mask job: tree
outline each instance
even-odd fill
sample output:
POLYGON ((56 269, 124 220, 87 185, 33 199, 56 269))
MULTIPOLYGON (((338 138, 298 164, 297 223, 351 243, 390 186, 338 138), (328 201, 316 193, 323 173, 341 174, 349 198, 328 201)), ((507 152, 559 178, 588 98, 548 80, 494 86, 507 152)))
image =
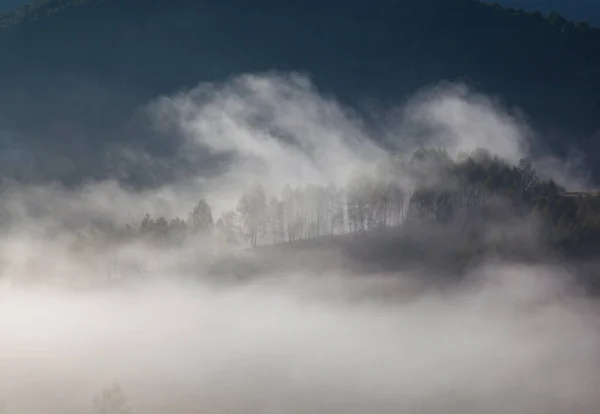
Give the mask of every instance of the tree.
POLYGON ((189 222, 191 228, 193 232, 200 233, 208 233, 212 229, 213 225, 213 221, 212 210, 208 203, 202 198, 195 207, 190 215, 189 222))
POLYGON ((343 233, 344 232, 345 214, 345 204, 344 195, 342 191, 332 187, 330 189, 332 199, 331 206, 331 211, 330 215, 331 219, 331 234, 335 234, 339 231, 343 233))
POLYGON ((184 220, 178 217, 176 217, 170 221, 169 226, 170 230, 176 232, 183 232, 187 229, 187 225, 184 220))
POLYGON ((282 194, 282 198, 284 206, 285 216, 285 229, 287 232, 287 237, 288 243, 292 241, 296 238, 295 217, 295 205, 294 192, 288 183, 283 190, 282 194))
POLYGON ((146 214, 142 220, 140 226, 140 232, 143 234, 150 234, 153 230, 155 221, 154 220, 150 215, 151 214, 147 213, 146 214))
POLYGON ((271 235, 273 244, 279 243, 284 240, 284 217, 285 209, 284 202, 278 200, 277 198, 273 197, 269 203, 268 214, 271 235))
POLYGON ((404 219, 404 207, 405 197, 403 189, 396 183, 389 183, 388 188, 388 193, 390 197, 392 206, 391 207, 393 213, 392 216, 392 226, 398 227, 404 219))
POLYGON ((372 207, 369 202, 370 193, 373 185, 371 178, 357 172, 355 172, 350 178, 347 188, 347 204, 348 224, 351 231, 365 231, 373 221, 372 207))
POLYGON ((216 230, 222 241, 226 243, 237 244, 238 242, 239 226, 238 228, 239 217, 234 211, 230 211, 222 214, 220 219, 216 222, 216 230))
POLYGON ((258 185, 245 193, 240 199, 238 203, 237 210, 240 215, 241 224, 247 239, 250 243, 252 247, 256 247, 258 243, 258 236, 263 232, 268 220, 268 209, 264 187, 258 185))
POLYGON ((160 217, 156 219, 152 218, 149 214, 146 214, 142 221, 140 225, 140 233, 145 236, 152 238, 160 239, 164 238, 168 235, 169 231, 169 227, 168 223, 164 217, 160 217))
POLYGON ((169 222, 169 234, 172 240, 177 240, 181 241, 185 238, 187 231, 187 225, 185 221, 178 217, 177 217, 169 222))
POLYGON ((517 170, 519 174, 520 178, 520 184, 521 196, 523 200, 531 200, 531 195, 538 184, 539 180, 537 174, 530 158, 525 158, 520 160, 517 166, 517 170))
POLYGON ((154 227, 154 234, 159 237, 166 237, 169 231, 169 225, 167 221, 164 217, 161 216, 155 220, 154 227))
POLYGON ((567 21, 562 15, 555 11, 551 11, 548 15, 547 19, 550 24, 551 25, 556 27, 560 29, 568 23, 567 21))

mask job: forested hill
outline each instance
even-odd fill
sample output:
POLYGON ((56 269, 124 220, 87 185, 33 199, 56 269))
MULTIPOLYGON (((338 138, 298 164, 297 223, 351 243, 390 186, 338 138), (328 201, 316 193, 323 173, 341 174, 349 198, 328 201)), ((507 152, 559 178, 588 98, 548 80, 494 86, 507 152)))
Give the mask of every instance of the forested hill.
POLYGON ((0 91, 0 125, 4 130, 21 131, 29 147, 48 156, 55 153, 70 159, 61 169, 48 171, 46 176, 71 177, 87 173, 101 176, 108 173, 97 157, 111 141, 129 139, 120 129, 134 107, 158 95, 244 72, 271 70, 299 70, 309 73, 321 88, 351 102, 397 102, 421 87, 443 80, 465 80, 524 109, 555 150, 564 151, 575 144, 586 152, 600 174, 600 145, 592 137, 600 124, 600 30, 566 21, 559 16, 517 11, 471 0, 330 0, 326 1, 236 0, 54 0, 37 2, 0 18, 0 91))
POLYGON ((585 21, 597 26, 600 25, 600 3, 596 0, 497 0, 496 2, 506 7, 519 8, 536 11, 539 10, 548 13, 554 11, 559 12, 570 19, 585 21))

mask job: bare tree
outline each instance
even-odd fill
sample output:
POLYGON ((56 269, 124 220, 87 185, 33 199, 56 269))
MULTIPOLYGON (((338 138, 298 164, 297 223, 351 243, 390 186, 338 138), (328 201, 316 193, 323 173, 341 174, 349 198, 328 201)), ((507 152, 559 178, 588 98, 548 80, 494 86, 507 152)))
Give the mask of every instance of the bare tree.
POLYGON ((268 209, 265 192, 263 187, 259 185, 244 194, 240 199, 238 203, 237 210, 240 215, 240 217, 246 237, 249 241, 252 247, 256 247, 258 243, 258 236, 264 231, 268 218, 268 209))
POLYGON ((268 216, 272 241, 273 244, 279 243, 283 242, 284 238, 284 226, 285 228, 284 219, 285 209, 284 202, 278 200, 277 198, 273 197, 269 203, 268 216))
POLYGON ((531 193, 532 193, 539 182, 538 176, 530 158, 525 158, 520 160, 517 166, 521 181, 521 196, 523 200, 527 199, 531 193))
POLYGON ((285 227, 287 235, 287 241, 289 242, 294 241, 296 237, 295 214, 295 205, 294 192, 288 183, 284 188, 282 193, 282 197, 285 213, 285 227))

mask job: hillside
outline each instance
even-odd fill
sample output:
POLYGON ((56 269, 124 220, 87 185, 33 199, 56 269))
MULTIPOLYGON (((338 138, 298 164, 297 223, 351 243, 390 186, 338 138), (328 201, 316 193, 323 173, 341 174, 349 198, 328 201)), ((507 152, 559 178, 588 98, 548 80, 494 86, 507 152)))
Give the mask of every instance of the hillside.
POLYGON ((0 62, 0 126, 20 138, 33 153, 41 154, 36 161, 38 177, 77 181, 84 175, 103 177, 112 174, 103 155, 112 144, 134 139, 167 157, 170 149, 153 145, 146 131, 133 131, 127 123, 136 107, 157 96, 191 87, 202 81, 218 81, 239 73, 273 70, 308 72, 322 89, 356 105, 400 102, 416 90, 443 80, 467 81, 481 90, 502 97, 507 104, 522 107, 556 153, 564 153, 574 146, 584 151, 600 177, 600 146, 592 135, 597 131, 600 89, 600 31, 553 16, 511 10, 470 0, 376 0, 369 2, 333 0, 325 3, 314 0, 299 2, 227 0, 52 0, 37 2, 0 18, 0 51, 6 58, 0 62))
POLYGON ((563 14, 566 18, 579 21, 586 21, 595 26, 600 26, 600 4, 594 0, 498 0, 496 2, 503 6, 508 7, 528 10, 531 11, 540 11, 548 13, 554 11, 563 14))

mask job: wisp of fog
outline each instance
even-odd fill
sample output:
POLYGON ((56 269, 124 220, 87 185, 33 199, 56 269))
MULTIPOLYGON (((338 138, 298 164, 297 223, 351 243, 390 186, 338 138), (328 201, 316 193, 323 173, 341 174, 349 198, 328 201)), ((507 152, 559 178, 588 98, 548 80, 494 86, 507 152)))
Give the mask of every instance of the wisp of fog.
MULTIPOLYGON (((261 184, 269 196, 278 196, 286 185, 345 185, 356 171, 378 175, 377 165, 426 145, 444 149, 454 157, 482 146, 515 163, 527 154, 536 136, 523 120, 492 99, 455 84, 429 88, 386 115, 385 136, 376 136, 361 116, 334 99, 320 94, 306 77, 295 74, 242 75, 222 84, 203 84, 186 93, 158 98, 145 108, 155 128, 178 145, 178 158, 188 163, 203 154, 220 160, 217 165, 158 187, 133 190, 116 180, 90 183, 74 189, 57 183, 39 184, 5 183, 1 197, 3 232, 0 238, 0 406, 6 413, 229 413, 492 413, 594 413, 600 405, 600 330, 596 301, 579 289, 571 270, 555 263, 518 263, 496 258, 478 262, 461 274, 429 268, 425 249, 421 267, 366 272, 331 241, 318 245, 319 254, 307 254, 292 262, 273 245, 254 249, 230 245, 206 235, 168 246, 138 241, 112 243, 102 238, 92 244, 96 229, 136 222, 146 214, 184 217, 200 197, 208 200, 218 215, 234 208, 238 195, 251 185, 261 184), (238 279, 223 268, 236 268, 238 279)), ((555 159, 544 158, 545 171, 570 186, 579 177, 555 159)), ((153 166, 149 154, 134 154, 123 148, 123 161, 153 166)), ((430 247, 451 246, 457 240, 438 238, 430 247)), ((395 177, 409 189, 414 176, 395 177)))

